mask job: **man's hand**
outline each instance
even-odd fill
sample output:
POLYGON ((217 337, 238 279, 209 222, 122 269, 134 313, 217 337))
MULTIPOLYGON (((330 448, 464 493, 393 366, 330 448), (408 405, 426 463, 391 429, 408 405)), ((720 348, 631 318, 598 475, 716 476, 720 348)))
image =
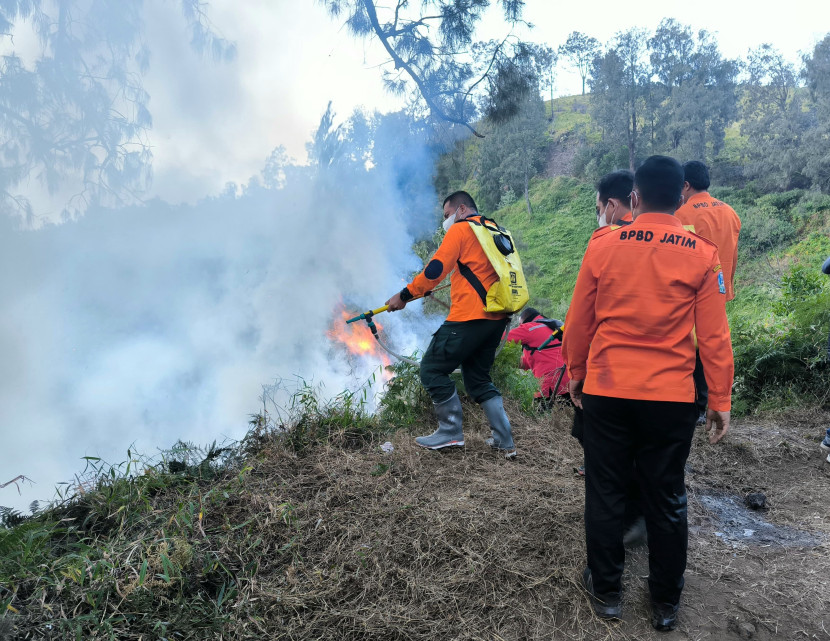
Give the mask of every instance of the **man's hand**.
POLYGON ((582 391, 584 383, 584 380, 578 380, 570 379, 568 385, 569 394, 575 406, 582 410, 582 391))
POLYGON ((728 430, 730 422, 730 411, 716 411, 708 408, 705 430, 708 435, 710 444, 718 443, 726 434, 728 430))
POLYGON ((396 293, 395 295, 388 300, 384 303, 388 306, 388 311, 391 312, 397 311, 402 309, 406 306, 406 302, 401 299, 400 293, 396 293))

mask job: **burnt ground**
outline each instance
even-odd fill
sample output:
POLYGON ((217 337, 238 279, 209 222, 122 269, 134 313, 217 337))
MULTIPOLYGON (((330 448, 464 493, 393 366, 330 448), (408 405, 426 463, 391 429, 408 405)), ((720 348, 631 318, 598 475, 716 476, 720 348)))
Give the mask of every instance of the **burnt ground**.
MULTIPOLYGON (((596 618, 578 582, 584 563, 583 480, 572 471, 582 460, 580 445, 570 437, 570 409, 559 409, 541 417, 526 417, 508 404, 521 457, 511 463, 498 457, 482 442, 487 433, 480 408, 465 402, 465 448, 437 453, 415 447, 410 433, 399 431, 391 439, 395 451, 385 453, 379 444, 354 450, 328 446, 299 456, 280 450, 264 451, 247 489, 252 514, 278 502, 296 506, 291 563, 263 563, 250 612, 260 609, 262 625, 288 639, 609 639, 725 640, 830 639, 830 468, 817 448, 830 414, 816 409, 737 419, 725 441, 715 447, 707 444, 702 429, 696 434, 687 471, 690 532, 689 560, 678 629, 670 633, 655 633, 648 620, 646 548, 630 549, 626 565, 623 621, 609 624, 596 618), (752 492, 766 495, 766 510, 746 509, 743 498, 752 492)), ((265 530, 275 535, 282 526, 271 524, 265 530)))
POLYGON ((690 521, 689 564, 678 630, 668 634, 653 632, 648 623, 647 548, 630 549, 625 578, 625 609, 623 622, 609 625, 594 618, 577 584, 584 557, 582 507, 584 482, 572 471, 581 461, 581 449, 569 435, 570 410, 559 410, 538 420, 514 419, 521 459, 513 463, 494 458, 480 442, 485 430, 475 407, 466 407, 468 446, 462 451, 437 453, 418 450, 408 434, 398 433, 395 452, 387 456, 393 473, 396 464, 407 469, 395 491, 407 495, 406 503, 421 512, 417 533, 403 531, 394 536, 421 549, 420 562, 433 569, 425 576, 409 578, 440 600, 426 611, 446 617, 447 597, 454 605, 449 621, 436 629, 451 638, 664 639, 830 639, 830 464, 825 463, 817 445, 830 416, 819 411, 798 411, 736 420, 726 442, 711 447, 698 430, 687 469, 690 521), (743 498, 752 492, 766 495, 766 509, 750 511, 743 498), (480 582, 449 578, 460 570, 480 577, 480 582))

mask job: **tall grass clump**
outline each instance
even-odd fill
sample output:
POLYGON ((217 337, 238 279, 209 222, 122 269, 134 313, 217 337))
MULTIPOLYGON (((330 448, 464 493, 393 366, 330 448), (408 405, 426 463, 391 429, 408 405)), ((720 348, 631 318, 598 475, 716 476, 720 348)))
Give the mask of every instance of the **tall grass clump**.
POLYGON ((369 388, 364 386, 356 392, 346 390, 336 394, 333 398, 326 400, 320 395, 320 389, 304 382, 291 398, 287 417, 284 422, 285 430, 283 439, 287 446, 297 452, 303 452, 317 445, 328 443, 352 449, 359 448, 373 441, 378 430, 377 420, 371 413, 368 406, 370 401, 369 388))
POLYGON ((232 478, 241 472, 226 448, 189 449, 181 443, 155 461, 128 451, 128 461, 112 466, 94 457, 87 457, 87 469, 63 499, 13 525, 5 518, 0 533, 0 608, 19 639, 124 639, 177 637, 182 638, 204 638, 220 632, 237 588, 237 576, 227 568, 223 549, 231 537, 225 536, 211 540, 206 526, 217 509, 231 501, 238 492, 232 478))
POLYGON ((814 267, 796 262, 782 279, 780 299, 772 305, 772 314, 762 323, 753 323, 743 320, 733 323, 732 330, 735 365, 735 412, 741 413, 756 409, 769 409, 801 402, 826 403, 830 393, 830 368, 828 364, 828 330, 830 326, 830 286, 814 267))

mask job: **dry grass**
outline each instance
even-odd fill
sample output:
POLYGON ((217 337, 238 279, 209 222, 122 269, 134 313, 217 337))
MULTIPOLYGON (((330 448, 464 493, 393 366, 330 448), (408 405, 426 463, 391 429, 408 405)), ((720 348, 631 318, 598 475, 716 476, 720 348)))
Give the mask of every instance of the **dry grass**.
MULTIPOLYGON (((98 540, 116 570, 100 579, 96 614, 116 622, 113 638, 97 631, 81 638, 421 640, 446 639, 646 639, 659 637, 648 624, 645 552, 635 550, 627 561, 624 622, 609 625, 595 618, 578 582, 584 564, 583 481, 572 473, 582 458, 578 443, 569 436, 570 412, 559 410, 539 418, 523 416, 507 401, 521 455, 517 461, 504 461, 484 446, 485 419, 477 406, 465 405, 466 448, 454 451, 428 452, 415 447, 410 434, 401 431, 391 437, 395 451, 385 455, 376 444, 360 447, 315 446, 300 454, 285 449, 278 438, 266 437, 254 445, 244 467, 216 481, 188 486, 189 497, 198 496, 203 518, 181 528, 183 491, 163 490, 153 497, 146 515, 119 531, 117 515, 98 522, 108 538, 98 540), (153 581, 138 582, 139 559, 147 559, 153 581), (202 602, 200 620, 175 613, 202 602), (172 560, 173 580, 164 581, 162 555, 172 560)), ((830 625, 825 605, 830 571, 827 549, 733 547, 703 529, 690 540, 689 567, 679 630, 665 638, 712 639, 740 638, 740 626, 754 625, 756 639, 821 638, 830 625)), ((826 509, 827 471, 815 462, 816 433, 809 439, 774 416, 766 427, 750 420, 738 423, 728 444, 712 449, 698 435, 689 464, 691 522, 702 509, 695 496, 712 488, 729 491, 766 490, 770 498, 769 520, 791 524, 823 509, 822 516, 805 524, 814 532, 830 534, 826 509), (787 433, 787 448, 764 436, 774 428, 787 433), (784 470, 797 467, 799 476, 815 467, 815 478, 789 478, 784 470)), ((35 603, 32 585, 18 591, 16 625, 21 639, 72 638, 50 635, 43 622, 90 612, 84 601, 92 589, 92 579, 85 590, 68 580, 59 589, 43 592, 35 603)), ((799 418, 814 431, 825 415, 799 418)))

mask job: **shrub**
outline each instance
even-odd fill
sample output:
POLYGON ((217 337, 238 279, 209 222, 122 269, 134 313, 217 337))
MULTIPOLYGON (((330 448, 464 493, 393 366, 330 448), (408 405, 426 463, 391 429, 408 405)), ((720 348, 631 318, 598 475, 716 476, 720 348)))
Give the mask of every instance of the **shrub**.
POLYGON ((378 433, 385 430, 380 428, 375 418, 368 410, 368 389, 365 385, 359 392, 343 391, 327 402, 321 399, 319 389, 304 382, 291 398, 288 412, 289 416, 284 436, 285 444, 296 452, 302 452, 315 445, 326 443, 332 443, 342 447, 357 448, 373 441, 378 433))
POLYGON ((747 209, 741 217, 742 223, 740 242, 739 246, 746 254, 755 255, 784 245, 796 237, 796 230, 790 221, 788 213, 778 209, 770 203, 759 203, 758 205, 747 209))
POLYGON ((830 322, 827 312, 830 307, 830 287, 825 281, 822 285, 818 274, 811 276, 814 271, 796 264, 784 278, 781 298, 773 308, 778 313, 768 324, 754 323, 739 318, 731 324, 735 364, 735 412, 740 413, 773 405, 789 404, 797 400, 824 401, 830 386, 830 368, 827 363, 827 335, 830 322))
POLYGON ((505 344, 497 356, 491 372, 494 384, 499 388, 503 395, 511 397, 519 401, 523 410, 529 413, 533 408, 533 396, 539 389, 539 382, 531 372, 519 369, 522 352, 522 347, 519 343, 511 342, 505 344))
POLYGON ((431 400, 427 392, 421 383, 418 366, 404 361, 400 361, 387 369, 392 373, 392 378, 387 382, 385 391, 379 405, 378 412, 379 419, 382 423, 397 427, 407 427, 416 423, 430 420, 432 408, 431 400))

